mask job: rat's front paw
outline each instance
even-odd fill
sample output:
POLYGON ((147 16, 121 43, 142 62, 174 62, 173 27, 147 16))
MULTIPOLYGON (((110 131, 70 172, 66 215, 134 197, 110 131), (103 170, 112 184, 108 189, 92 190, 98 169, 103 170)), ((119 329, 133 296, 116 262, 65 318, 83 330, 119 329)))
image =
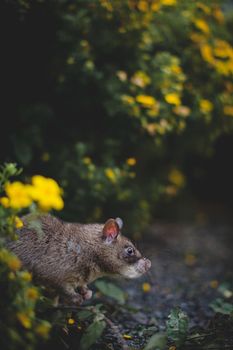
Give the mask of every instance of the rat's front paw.
POLYGON ((82 287, 81 289, 80 287, 80 293, 82 296, 84 300, 88 300, 92 298, 92 294, 93 294, 91 290, 86 287, 82 287))
POLYGON ((70 306, 76 306, 74 305, 78 306, 82 304, 84 300, 84 297, 78 293, 74 294, 76 295, 71 294, 73 295, 67 295, 62 299, 64 300, 62 300, 65 305, 70 306))

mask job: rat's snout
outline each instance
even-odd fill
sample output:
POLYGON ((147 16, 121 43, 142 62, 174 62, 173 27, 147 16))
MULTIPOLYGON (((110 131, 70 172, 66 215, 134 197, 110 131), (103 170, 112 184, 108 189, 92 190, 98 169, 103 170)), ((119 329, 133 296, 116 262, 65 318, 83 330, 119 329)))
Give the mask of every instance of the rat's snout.
POLYGON ((138 269, 142 274, 146 272, 150 269, 151 265, 151 261, 150 260, 145 258, 141 258, 138 262, 138 269))

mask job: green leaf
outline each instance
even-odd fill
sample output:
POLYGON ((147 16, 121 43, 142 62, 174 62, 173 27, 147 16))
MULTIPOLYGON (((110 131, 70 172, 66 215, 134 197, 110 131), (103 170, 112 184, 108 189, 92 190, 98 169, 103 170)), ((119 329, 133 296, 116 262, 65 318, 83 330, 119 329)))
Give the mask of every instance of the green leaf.
POLYGON ((225 298, 231 298, 233 294, 233 293, 231 289, 230 283, 222 283, 218 288, 218 292, 222 294, 225 298))
POLYGON ((78 319, 80 320, 84 320, 92 316, 93 314, 93 313, 87 310, 82 310, 84 311, 79 311, 77 314, 78 319))
POLYGON ((226 302, 222 299, 220 298, 218 298, 215 300, 210 304, 209 305, 216 313, 220 313, 222 314, 229 315, 233 313, 233 304, 226 302))
POLYGON ((124 304, 125 302, 125 294, 120 288, 113 284, 109 282, 101 281, 97 281, 96 283, 95 281, 95 285, 99 290, 99 291, 105 295, 114 299, 120 303, 120 304, 124 304))
POLYGON ((188 326, 188 318, 186 314, 181 310, 178 308, 174 308, 176 309, 173 309, 168 317, 169 318, 167 322, 166 321, 167 329, 167 336, 175 343, 177 347, 180 347, 185 341, 187 336, 188 326))
POLYGON ((152 336, 149 340, 144 350, 161 350, 165 349, 167 342, 167 338, 166 334, 161 332, 162 333, 157 333, 152 336))
POLYGON ((101 321, 94 321, 86 330, 84 334, 81 339, 80 344, 80 349, 82 350, 86 350, 90 348, 100 337, 105 329, 106 324, 103 320, 101 321))

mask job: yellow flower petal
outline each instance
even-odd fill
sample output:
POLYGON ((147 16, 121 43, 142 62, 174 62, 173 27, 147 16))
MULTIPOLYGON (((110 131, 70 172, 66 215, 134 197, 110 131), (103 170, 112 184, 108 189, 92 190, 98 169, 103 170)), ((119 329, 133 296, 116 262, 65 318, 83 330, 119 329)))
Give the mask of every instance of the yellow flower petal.
POLYGON ((1 197, 0 200, 0 205, 1 203, 3 207, 8 208, 9 208, 10 204, 10 201, 8 197, 1 197))
POLYGON ((69 318, 67 322, 69 325, 73 325, 75 322, 76 321, 72 318, 69 318))
POLYGON ((7 195, 9 199, 9 206, 15 209, 18 209, 25 208, 31 205, 32 201, 27 191, 27 190, 26 186, 22 183, 18 181, 11 183, 7 183, 5 186, 5 190, 7 195))
POLYGON ((35 329, 35 332, 39 335, 45 338, 47 338, 51 328, 51 326, 47 321, 43 321, 42 323, 38 325, 35 329))
POLYGON ((15 256, 10 256, 12 257, 8 257, 10 258, 6 261, 8 266, 11 270, 16 271, 20 269, 22 265, 21 261, 15 256))
POLYGON ((134 166, 136 163, 136 159, 134 158, 128 158, 126 161, 126 163, 130 166, 134 166))
POLYGON ((37 300, 39 296, 38 290, 36 288, 33 287, 29 288, 26 292, 26 297, 31 300, 37 300))
POLYGON ((31 328, 31 321, 28 315, 22 312, 18 312, 20 313, 17 313, 17 317, 23 327, 27 329, 31 328))
POLYGON ((16 216, 14 220, 15 220, 15 227, 18 228, 18 229, 23 227, 23 225, 24 225, 22 220, 17 216, 16 216))
POLYGON ((157 103, 154 97, 153 96, 145 95, 137 95, 136 97, 136 101, 142 105, 142 106, 146 108, 150 108, 154 106, 157 103))
POLYGON ((151 285, 148 283, 143 283, 142 286, 143 292, 147 293, 151 291, 151 285))
POLYGON ((224 106, 223 111, 225 115, 233 117, 233 106, 224 106))
POLYGON ((173 104, 177 106, 181 105, 181 101, 180 96, 176 93, 170 93, 166 95, 165 96, 165 101, 170 104, 173 104))
POLYGON ((114 169, 108 168, 105 169, 105 174, 108 179, 113 183, 116 183, 117 182, 117 178, 115 172, 112 170, 114 169))
POLYGON ((178 187, 180 187, 184 186, 185 182, 185 177, 181 171, 175 168, 171 170, 168 176, 168 178, 170 182, 178 187))
POLYGON ((195 26, 201 31, 206 34, 209 34, 210 33, 210 29, 207 23, 202 19, 196 19, 194 22, 195 26))
POLYGON ((32 279, 32 274, 27 271, 22 271, 22 273, 20 275, 21 279, 27 282, 30 282, 32 279))
POLYGON ((123 337, 125 340, 129 340, 132 339, 132 336, 127 334, 124 334, 123 337))
POLYGON ((213 106, 212 102, 206 99, 202 99, 201 101, 200 99, 200 108, 201 112, 205 113, 209 113, 213 110, 213 106))
POLYGON ((197 260, 195 255, 189 253, 185 255, 185 264, 188 266, 193 266, 195 265, 197 260))
POLYGON ((216 288, 218 287, 219 283, 217 280, 211 280, 213 281, 209 281, 211 282, 209 283, 211 288, 217 289, 216 288))

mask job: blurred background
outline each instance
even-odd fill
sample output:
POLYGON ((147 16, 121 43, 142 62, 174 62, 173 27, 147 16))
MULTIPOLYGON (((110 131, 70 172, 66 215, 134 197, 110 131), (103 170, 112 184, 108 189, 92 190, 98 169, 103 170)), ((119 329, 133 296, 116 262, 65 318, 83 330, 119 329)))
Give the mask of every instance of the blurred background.
POLYGON ((135 235, 151 222, 160 221, 195 222, 199 223, 232 221, 233 169, 232 165, 233 139, 233 55, 232 42, 233 22, 232 1, 139 0, 44 1, 12 0, 2 2, 0 15, 2 28, 1 53, 2 65, 1 82, 3 90, 1 109, 0 163, 15 162, 24 169, 24 178, 33 174, 40 174, 55 178, 64 190, 65 207, 61 215, 64 219, 83 222, 102 221, 109 217, 120 216, 135 235))
MULTIPOLYGON (((233 349, 232 221, 233 195, 233 38, 233 2, 229 0, 11 0, 2 0, 0 6, 1 45, 0 164, 0 347, 5 350, 76 349, 79 344, 81 349, 165 349, 168 343, 170 350, 233 349), (43 286, 35 287, 30 272, 21 270, 21 261, 4 247, 9 238, 15 239, 15 227, 20 228, 24 225, 18 216, 38 210, 63 209, 62 193, 65 205, 64 209, 55 214, 68 221, 83 222, 105 222, 108 217, 121 217, 124 222, 124 232, 135 239, 140 249, 152 262, 151 271, 140 279, 113 283, 101 279, 91 286, 95 292, 92 300, 80 310, 55 307, 43 286), (20 175, 13 163, 24 170, 20 175)), ((35 220, 33 228, 41 238, 40 224, 35 220)))

